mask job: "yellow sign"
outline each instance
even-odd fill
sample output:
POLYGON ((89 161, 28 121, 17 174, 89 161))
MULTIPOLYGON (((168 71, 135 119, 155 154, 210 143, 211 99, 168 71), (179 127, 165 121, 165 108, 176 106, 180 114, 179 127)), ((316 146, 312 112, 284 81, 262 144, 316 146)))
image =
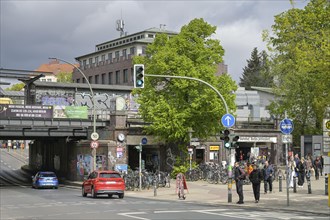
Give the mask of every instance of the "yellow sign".
POLYGON ((215 151, 219 150, 220 147, 218 146, 210 146, 210 150, 213 151, 211 150, 215 151))

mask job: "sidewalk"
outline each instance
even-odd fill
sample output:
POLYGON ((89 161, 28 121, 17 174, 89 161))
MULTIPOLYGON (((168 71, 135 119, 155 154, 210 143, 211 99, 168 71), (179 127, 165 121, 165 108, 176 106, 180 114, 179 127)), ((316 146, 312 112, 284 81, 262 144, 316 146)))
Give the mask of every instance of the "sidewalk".
MULTIPOLYGON (((214 205, 234 206, 239 207, 239 206, 273 210, 289 210, 310 213, 321 214, 330 216, 330 209, 328 206, 328 197, 325 193, 325 179, 322 175, 318 181, 313 177, 311 182, 312 190, 312 194, 308 194, 307 183, 305 183, 303 188, 297 188, 297 192, 294 194, 292 187, 289 191, 289 207, 287 204, 287 197, 286 182, 282 181, 282 192, 279 192, 279 182, 275 181, 273 183, 273 193, 264 194, 263 183, 261 183, 261 194, 259 203, 255 203, 252 189, 252 185, 243 185, 244 195, 244 204, 240 205, 236 204, 238 200, 238 196, 236 192, 236 185, 232 184, 232 202, 228 204, 228 186, 221 184, 210 184, 204 181, 187 182, 188 192, 185 189, 186 195, 186 199, 180 201, 190 203, 196 203, 214 205)), ((178 196, 175 191, 176 191, 175 180, 171 180, 171 188, 158 188, 156 197, 154 194, 154 189, 150 188, 149 190, 135 191, 125 191, 125 196, 143 198, 172 201, 170 200, 179 200, 178 196)), ((81 182, 67 182, 66 184, 78 186, 81 187, 81 182)))

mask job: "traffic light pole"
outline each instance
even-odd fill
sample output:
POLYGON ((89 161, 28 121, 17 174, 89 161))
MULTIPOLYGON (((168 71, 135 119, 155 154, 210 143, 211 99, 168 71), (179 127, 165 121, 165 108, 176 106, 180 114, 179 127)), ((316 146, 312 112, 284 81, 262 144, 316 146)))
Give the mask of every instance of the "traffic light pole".
POLYGON ((164 75, 145 74, 145 76, 155 77, 164 78, 172 78, 185 79, 197 81, 203 83, 207 85, 215 91, 219 96, 223 103, 225 107, 226 112, 228 115, 228 108, 227 104, 225 100, 218 90, 210 84, 200 79, 192 77, 180 76, 164 75))
MULTIPOLYGON (((228 108, 227 104, 225 100, 218 90, 210 84, 200 79, 191 77, 181 76, 162 75, 146 74, 144 75, 147 76, 153 77, 168 78, 172 78, 185 79, 197 81, 205 84, 214 90, 219 96, 223 103, 225 107, 226 112, 228 115, 228 108)), ((229 176, 228 183, 228 203, 231 203, 232 201, 232 191, 231 193, 232 185, 232 176, 231 159, 231 155, 229 152, 229 156, 228 175, 229 176)))

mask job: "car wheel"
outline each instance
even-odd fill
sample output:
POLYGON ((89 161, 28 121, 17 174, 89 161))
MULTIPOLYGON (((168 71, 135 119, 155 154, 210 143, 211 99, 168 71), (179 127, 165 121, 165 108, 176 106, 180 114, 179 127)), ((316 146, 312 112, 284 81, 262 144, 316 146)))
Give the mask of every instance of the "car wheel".
POLYGON ((108 194, 108 197, 111 198, 112 198, 113 195, 112 194, 108 194))
POLYGON ((125 198, 124 197, 124 193, 120 193, 122 194, 118 194, 118 197, 121 199, 125 198))
POLYGON ((87 192, 86 194, 83 186, 82 189, 82 196, 85 197, 87 196, 87 192))
POLYGON ((92 197, 95 198, 97 197, 97 194, 96 194, 93 186, 91 193, 92 197))

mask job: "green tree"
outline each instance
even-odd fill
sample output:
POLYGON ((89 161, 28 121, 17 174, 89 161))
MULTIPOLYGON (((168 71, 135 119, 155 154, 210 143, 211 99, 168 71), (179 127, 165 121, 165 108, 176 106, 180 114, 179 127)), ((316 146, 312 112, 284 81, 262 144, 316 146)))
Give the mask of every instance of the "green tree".
MULTIPOLYGON (((169 143, 176 143, 183 145, 189 141, 189 136, 188 132, 191 127, 194 132, 193 137, 205 138, 218 133, 221 129, 220 123, 221 117, 225 112, 224 106, 218 95, 209 87, 199 82, 190 80, 182 79, 151 77, 145 76, 145 89, 137 89, 133 92, 139 94, 138 102, 140 105, 139 112, 145 121, 152 123, 144 128, 146 133, 155 135, 169 143)), ((222 62, 224 51, 218 40, 210 38, 215 33, 216 27, 210 25, 202 19, 194 19, 189 24, 182 27, 180 33, 174 37, 169 37, 165 34, 157 35, 154 42, 146 48, 146 57, 134 57, 134 63, 141 63, 145 64, 145 74, 186 76, 201 79, 213 85, 223 96, 230 110, 235 110, 235 96, 232 92, 237 90, 237 86, 227 73, 219 77, 215 76, 218 64, 222 62)))
POLYGON ((68 83, 72 82, 72 73, 66 72, 61 72, 56 75, 57 79, 57 82, 68 82, 68 83))
POLYGON ((243 73, 239 84, 241 87, 245 87, 246 89, 250 89, 252 85, 253 86, 266 87, 271 87, 273 82, 273 78, 269 75, 269 64, 267 52, 263 51, 259 53, 257 48, 255 47, 251 53, 251 57, 247 62, 247 66, 243 68, 243 73))
POLYGON ((14 84, 10 87, 9 87, 4 90, 11 91, 20 91, 24 88, 25 84, 23 83, 18 83, 14 84))
POLYGON ((277 80, 274 90, 277 98, 271 105, 271 111, 280 118, 284 118, 284 113, 287 112, 288 117, 292 118, 295 124, 294 135, 294 143, 300 143, 300 135, 311 134, 322 134, 322 121, 329 113, 330 101, 330 76, 329 47, 330 25, 329 19, 330 15, 329 1, 325 0, 311 0, 304 9, 297 9, 293 8, 276 16, 275 17, 275 23, 272 27, 272 36, 268 35, 265 39, 268 43, 273 56, 272 63, 272 73, 277 80))

